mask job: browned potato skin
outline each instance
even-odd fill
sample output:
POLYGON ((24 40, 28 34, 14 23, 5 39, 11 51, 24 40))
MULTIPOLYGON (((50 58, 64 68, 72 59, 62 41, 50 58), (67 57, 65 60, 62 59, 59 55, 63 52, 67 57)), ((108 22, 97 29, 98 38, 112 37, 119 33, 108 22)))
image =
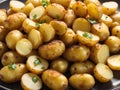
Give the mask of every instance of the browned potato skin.
POLYGON ((54 40, 49 43, 44 45, 43 45, 38 48, 38 52, 41 57, 45 59, 52 60, 57 58, 62 55, 65 50, 65 46, 63 42, 60 40, 54 40))
POLYGON ((115 36, 110 36, 105 40, 105 44, 108 45, 109 49, 111 53, 115 53, 119 52, 120 48, 120 38, 119 38, 115 36))
POLYGON ((42 79, 46 86, 47 85, 50 89, 55 90, 65 90, 66 89, 68 85, 68 81, 66 77, 62 74, 57 71, 50 69, 47 70, 42 73, 42 79))
POLYGON ((116 37, 120 38, 120 24, 119 26, 115 26, 112 30, 111 32, 113 36, 118 36, 116 37))
POLYGON ((4 23, 4 27, 9 30, 19 29, 22 25, 23 21, 27 18, 26 14, 22 13, 14 13, 16 14, 9 15, 5 21, 4 23))
POLYGON ((83 45, 79 46, 80 45, 74 45, 70 47, 66 49, 66 50, 63 55, 66 60, 67 58, 67 60, 72 62, 81 61, 82 62, 87 60, 90 54, 90 49, 87 47, 83 45))
POLYGON ((77 2, 73 4, 72 8, 75 13, 76 16, 81 17, 85 17, 87 14, 87 8, 85 4, 81 1, 77 1, 77 2))
POLYGON ((0 9, 0 25, 4 25, 3 24, 7 17, 7 14, 5 9, 0 9))
POLYGON ((5 29, 4 26, 0 26, 0 41, 5 41, 5 38, 8 32, 9 31, 5 29))
POLYGON ((19 81, 24 73, 28 72, 27 68, 26 68, 25 64, 16 64, 16 66, 15 70, 10 70, 8 67, 8 65, 3 67, 0 71, 0 78, 3 82, 10 83, 11 83, 19 81))
POLYGON ((97 5, 98 6, 102 5, 101 4, 99 0, 84 0, 84 2, 86 5, 90 3, 93 3, 97 5))
POLYGON ((95 80, 93 76, 89 74, 85 73, 86 74, 75 74, 70 77, 69 80, 70 85, 73 87, 77 90, 88 90, 92 89, 95 84, 95 80))
POLYGON ((12 63, 24 63, 25 61, 25 57, 20 56, 16 51, 7 51, 9 52, 5 52, 2 57, 1 60, 2 65, 4 66, 8 65, 12 63))
POLYGON ((71 74, 79 74, 88 73, 92 74, 93 72, 93 71, 95 64, 90 61, 86 61, 84 62, 75 62, 75 63, 71 65, 70 70, 71 74))
POLYGON ((63 58, 60 58, 53 60, 50 65, 50 68, 55 70, 61 73, 65 73, 68 67, 68 64, 67 60, 66 60, 63 58))

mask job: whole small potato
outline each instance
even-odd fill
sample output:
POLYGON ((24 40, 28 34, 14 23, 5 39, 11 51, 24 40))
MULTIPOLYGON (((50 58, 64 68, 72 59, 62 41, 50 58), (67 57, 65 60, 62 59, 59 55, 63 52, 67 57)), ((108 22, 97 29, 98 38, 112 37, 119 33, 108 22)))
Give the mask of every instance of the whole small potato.
POLYGON ((67 48, 63 55, 65 59, 68 59, 66 60, 74 62, 79 61, 86 61, 89 57, 90 53, 90 49, 87 47, 83 45, 79 46, 80 45, 74 45, 69 48, 67 48))
POLYGON ((46 86, 48 86, 50 89, 55 90, 66 90, 66 89, 68 85, 68 81, 66 77, 62 74, 54 70, 49 69, 45 71, 42 73, 42 79, 46 86))
POLYGON ((87 61, 83 62, 75 62, 75 63, 71 65, 70 70, 71 74, 78 74, 89 73, 93 73, 94 65, 95 67, 94 63, 93 63, 90 61, 87 61))
POLYGON ((44 45, 42 45, 40 46, 38 50, 39 55, 43 58, 50 60, 56 59, 57 58, 62 55, 65 50, 65 44, 60 40, 54 40, 49 43, 44 45))
POLYGON ((92 89, 95 84, 95 80, 93 76, 89 74, 85 74, 87 73, 83 74, 75 74, 70 77, 69 80, 70 85, 77 90, 88 90, 92 89))
POLYGON ((84 0, 84 2, 86 5, 90 3, 94 3, 98 6, 101 5, 100 1, 98 0, 84 0))
POLYGON ((3 24, 7 17, 7 14, 5 9, 0 9, 0 25, 4 25, 3 24))
POLYGON ((60 72, 63 73, 65 73, 68 67, 68 63, 67 60, 66 60, 63 58, 60 58, 53 60, 50 65, 50 68, 60 72))
POLYGON ((110 16, 112 18, 114 22, 116 22, 120 23, 120 12, 116 13, 115 13, 110 16))
POLYGON ((5 29, 4 26, 0 26, 0 41, 5 41, 5 38, 8 32, 9 31, 5 29))
POLYGON ((20 80, 23 74, 24 74, 28 71, 25 65, 26 64, 10 64, 8 65, 3 67, 0 71, 0 80, 2 80, 4 82, 9 83, 16 82, 20 80))
POLYGON ((120 24, 119 26, 115 26, 112 30, 111 32, 113 36, 118 36, 116 37, 120 38, 120 24))

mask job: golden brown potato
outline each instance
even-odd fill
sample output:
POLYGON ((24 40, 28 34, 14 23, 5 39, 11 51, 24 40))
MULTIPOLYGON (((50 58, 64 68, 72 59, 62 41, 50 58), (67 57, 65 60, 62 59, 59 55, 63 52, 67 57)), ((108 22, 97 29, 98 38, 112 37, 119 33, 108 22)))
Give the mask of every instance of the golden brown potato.
POLYGON ((66 89, 68 85, 68 81, 66 77, 62 74, 54 70, 49 69, 45 71, 42 73, 42 79, 46 86, 48 86, 50 89, 55 90, 65 90, 66 89))
POLYGON ((5 41, 5 38, 8 32, 9 31, 5 29, 4 26, 0 26, 0 41, 5 41))
POLYGON ((111 69, 106 65, 102 63, 99 63, 95 66, 94 71, 94 75, 96 79, 100 82, 104 83, 110 81, 113 77, 113 73, 111 69))
POLYGON ((31 42, 33 46, 33 49, 37 49, 39 46, 40 44, 41 46, 43 38, 41 33, 37 30, 34 29, 30 31, 28 35, 28 38, 31 42))
POLYGON ((37 75, 33 73, 27 73, 23 74, 23 75, 21 79, 21 85, 24 90, 40 90, 42 87, 42 82, 41 78, 37 75))
POLYGON ((95 80, 93 76, 89 74, 85 73, 87 74, 75 74, 70 77, 69 80, 70 85, 77 90, 88 90, 92 89, 95 84, 95 80))
POLYGON ((92 61, 95 61, 93 62, 97 64, 98 63, 102 63, 106 64, 106 61, 109 56, 110 56, 109 47, 105 44, 98 44, 100 43, 97 44, 91 48, 91 53, 90 57, 92 61))
POLYGON ((120 25, 116 26, 111 30, 111 32, 113 36, 118 36, 116 37, 120 38, 120 25))
POLYGON ((76 32, 78 30, 89 32, 90 32, 91 28, 91 26, 89 22, 84 18, 78 18, 76 19, 75 19, 72 26, 74 32, 75 31, 76 32))
POLYGON ((31 52, 33 48, 32 44, 28 39, 24 38, 23 38, 17 42, 15 48, 18 53, 23 56, 28 56, 26 55, 30 54, 30 52, 31 52))
POLYGON ((119 38, 115 36, 110 36, 105 40, 105 44, 108 46, 111 53, 115 53, 119 52, 120 48, 120 38, 119 38))
POLYGON ((40 74, 45 70, 47 69, 49 64, 48 63, 45 59, 43 59, 40 57, 36 55, 31 55, 33 56, 29 56, 26 62, 26 65, 29 71, 31 71, 31 72, 36 74, 40 74))
POLYGON ((4 22, 4 27, 9 30, 13 30, 18 29, 21 27, 22 27, 22 25, 23 21, 27 18, 26 14, 22 13, 17 13, 9 15, 5 21, 4 22))
POLYGON ((41 0, 26 0, 25 4, 32 3, 34 6, 35 7, 42 5, 41 0))
POLYGON ((7 17, 7 14, 5 9, 0 9, 0 25, 4 25, 3 24, 7 17))
POLYGON ((67 60, 66 60, 63 58, 58 58, 54 60, 53 60, 50 65, 50 68, 55 70, 61 73, 65 73, 66 72, 68 67, 68 63, 67 60))
POLYGON ((102 9, 103 13, 107 15, 111 15, 111 14, 115 13, 115 12, 118 8, 118 3, 114 1, 110 1, 108 2, 104 2, 102 5, 102 9))
POLYGON ((88 61, 82 62, 76 62, 71 65, 70 69, 70 73, 73 74, 79 74, 88 73, 92 74, 93 73, 94 65, 95 67, 94 63, 91 63, 93 62, 86 60, 88 61))
POLYGON ((76 62, 77 61, 81 61, 82 62, 87 60, 90 54, 90 49, 87 47, 83 45, 79 46, 80 45, 74 45, 66 49, 63 55, 65 59, 67 59, 69 61, 76 62))
POLYGON ((73 4, 77 2, 76 0, 71 0, 71 1, 68 8, 71 9, 73 5, 73 4))
POLYGON ((102 5, 100 4, 102 3, 98 0, 84 0, 84 2, 86 5, 90 3, 93 3, 97 5, 98 6, 102 5))
POLYGON ((81 17, 86 17, 87 13, 87 7, 82 1, 78 1, 72 5, 72 8, 75 13, 76 16, 81 17))
POLYGON ((114 22, 118 22, 120 25, 120 12, 113 14, 110 16, 112 18, 114 22))
POLYGON ((92 26, 91 33, 95 34, 95 35, 99 36, 100 40, 101 41, 102 41, 106 40, 109 36, 110 34, 109 29, 107 25, 103 23, 99 23, 97 24, 93 24, 92 26))
POLYGON ((3 67, 0 71, 0 80, 4 81, 2 82, 10 83, 19 81, 21 79, 22 75, 26 73, 27 72, 28 72, 27 68, 26 68, 25 64, 16 64, 12 63, 14 64, 10 64, 8 65, 3 67))
POLYGON ((58 35, 64 35, 65 34, 67 30, 67 26, 65 22, 61 21, 54 20, 50 22, 50 23, 55 30, 55 33, 58 35))
POLYGON ((62 20, 64 17, 66 12, 65 8, 61 5, 56 3, 51 3, 53 4, 48 5, 48 7, 46 7, 46 11, 48 15, 55 19, 62 20))
POLYGON ((88 46, 93 46, 98 43, 100 39, 99 38, 98 36, 91 33, 81 31, 77 31, 77 38, 79 43, 80 41, 80 43, 85 45, 88 46))
POLYGON ((25 61, 25 57, 20 56, 16 51, 8 51, 4 53, 1 59, 1 62, 3 66, 10 65, 8 64, 15 63, 24 63, 25 61))
POLYGON ((43 38, 43 40, 42 38, 43 42, 48 42, 52 40, 55 36, 55 31, 53 27, 52 26, 52 25, 45 23, 44 23, 40 25, 39 30, 43 38))
POLYGON ((55 59, 62 55, 65 50, 65 44, 60 40, 54 40, 49 43, 44 45, 43 45, 39 47, 38 52, 41 57, 46 59, 51 60, 55 59))
POLYGON ((10 15, 15 13, 12 9, 8 9, 7 11, 7 15, 10 15))

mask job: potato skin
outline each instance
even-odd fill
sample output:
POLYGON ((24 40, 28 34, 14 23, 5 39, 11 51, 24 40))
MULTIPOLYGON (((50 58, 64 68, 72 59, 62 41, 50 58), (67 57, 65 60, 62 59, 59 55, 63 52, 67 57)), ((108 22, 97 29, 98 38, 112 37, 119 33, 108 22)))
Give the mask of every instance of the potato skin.
POLYGON ((39 55, 43 58, 46 59, 50 60, 55 59, 62 55, 62 54, 65 50, 65 46, 63 42, 60 40, 54 40, 49 43, 41 46, 40 46, 38 50, 39 55))
POLYGON ((119 26, 115 26, 112 30, 111 32, 113 36, 118 36, 116 37, 120 38, 120 24, 119 26))
POLYGON ((18 81, 21 79, 22 75, 28 71, 25 65, 26 64, 16 64, 16 68, 13 70, 10 69, 9 70, 8 65, 3 67, 0 71, 0 78, 3 82, 10 83, 18 81))
POLYGON ((67 59, 69 61, 76 62, 77 61, 81 61, 82 62, 87 60, 90 54, 90 52, 89 48, 83 45, 79 46, 80 45, 74 45, 69 48, 67 48, 63 55, 65 59, 67 59))
POLYGON ((70 85, 76 89, 77 90, 88 90, 92 89, 95 84, 95 80, 92 75, 86 73, 84 74, 75 74, 70 77, 69 80, 70 85))
POLYGON ((7 17, 7 14, 5 9, 0 9, 0 26, 3 25, 3 24, 7 17))
POLYGON ((68 85, 68 81, 66 77, 62 74, 54 70, 49 69, 45 71, 44 71, 42 75, 42 79, 46 86, 47 85, 50 89, 55 90, 65 90, 66 89, 68 85))
POLYGON ((5 29, 4 26, 0 26, 0 41, 5 41, 5 38, 8 32, 9 31, 5 29))

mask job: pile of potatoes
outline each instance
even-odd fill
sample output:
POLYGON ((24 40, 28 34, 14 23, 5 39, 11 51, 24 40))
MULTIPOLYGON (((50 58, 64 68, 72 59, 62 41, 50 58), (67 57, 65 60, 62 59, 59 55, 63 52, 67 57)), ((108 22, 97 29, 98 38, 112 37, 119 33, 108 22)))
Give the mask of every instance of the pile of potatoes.
POLYGON ((25 3, 15 0, 11 0, 9 4, 9 10, 4 9, 0 9, 0 55, 1 63, 3 67, 0 70, 0 80, 7 83, 11 83, 20 81, 21 87, 25 90, 39 90, 43 88, 43 83, 52 90, 64 90, 68 87, 68 83, 76 90, 88 90, 94 88, 95 83, 95 79, 102 83, 109 82, 113 77, 113 70, 120 70, 120 13, 118 10, 118 3, 111 1, 102 3, 98 0, 83 0, 85 1, 77 0, 26 0, 25 3), (66 74, 70 73, 70 76, 65 76, 66 74))

